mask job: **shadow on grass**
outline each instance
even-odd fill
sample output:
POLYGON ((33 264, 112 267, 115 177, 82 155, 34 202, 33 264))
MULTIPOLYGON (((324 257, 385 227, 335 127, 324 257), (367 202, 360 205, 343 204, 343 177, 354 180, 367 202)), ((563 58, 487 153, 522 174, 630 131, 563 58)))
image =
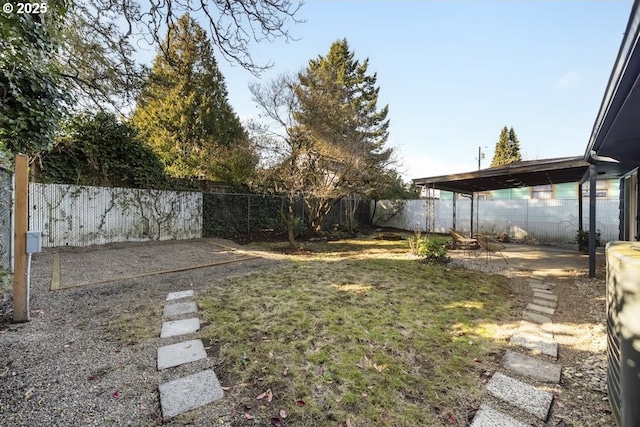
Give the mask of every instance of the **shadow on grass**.
MULTIPOLYGON (((487 371, 494 369, 506 342, 498 339, 500 325, 509 320, 512 307, 509 288, 505 278, 442 265, 429 265, 410 259, 373 257, 367 259, 305 260, 285 263, 269 271, 231 279, 220 285, 212 284, 207 295, 200 300, 202 319, 212 324, 201 332, 206 343, 217 348, 222 382, 231 388, 229 392, 239 403, 237 425, 245 425, 244 412, 267 422, 281 407, 288 415, 287 421, 292 425, 336 425, 349 419, 353 425, 439 425, 443 418, 460 420, 464 425, 477 407, 487 371), (255 397, 270 389, 277 404, 256 401, 255 397)), ((364 242, 359 248, 384 249, 380 242, 364 242)), ((349 243, 337 247, 349 252, 349 243)))

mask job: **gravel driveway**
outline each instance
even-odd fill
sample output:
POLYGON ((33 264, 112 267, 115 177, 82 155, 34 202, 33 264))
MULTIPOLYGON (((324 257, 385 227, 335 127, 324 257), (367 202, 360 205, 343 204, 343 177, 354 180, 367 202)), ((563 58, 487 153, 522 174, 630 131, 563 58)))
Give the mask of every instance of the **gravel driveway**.
MULTIPOLYGON (((192 289, 197 293, 209 283, 223 280, 227 277, 269 267, 275 261, 255 259, 158 275, 145 275, 151 272, 241 259, 243 255, 219 246, 235 246, 232 242, 213 239, 199 239, 191 241, 115 244, 89 248, 61 248, 55 250, 59 255, 61 287, 86 283, 95 283, 56 291, 50 291, 54 269, 54 250, 47 250, 34 256, 31 278, 31 322, 11 325, 4 317, 0 323, 0 426, 154 426, 162 423, 158 397, 158 385, 181 374, 180 368, 169 373, 156 371, 156 349, 171 342, 157 338, 161 327, 164 300, 169 292, 192 289), (128 312, 145 313, 156 338, 128 346, 114 338, 113 323, 128 312)), ((197 425, 219 425, 225 422, 218 414, 228 413, 223 399, 221 403, 210 405, 198 415, 201 420, 197 425)), ((209 357, 196 363, 195 369, 215 368, 215 358, 209 357)), ((175 425, 184 425, 178 418, 175 425)))

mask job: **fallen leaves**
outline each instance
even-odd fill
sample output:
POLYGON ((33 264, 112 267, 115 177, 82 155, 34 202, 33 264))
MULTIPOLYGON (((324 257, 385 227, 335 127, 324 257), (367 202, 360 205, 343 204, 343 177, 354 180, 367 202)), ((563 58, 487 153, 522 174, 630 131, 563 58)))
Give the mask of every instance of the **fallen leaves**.
POLYGON ((304 407, 306 403, 302 400, 296 400, 296 405, 299 407, 304 407))
POLYGON ((264 392, 257 396, 256 399, 259 400, 266 398, 268 402, 272 402, 273 398, 273 395, 271 389, 266 389, 268 390, 264 392))
POLYGON ((120 398, 120 394, 119 391, 116 390, 112 395, 113 398, 116 399, 120 398))

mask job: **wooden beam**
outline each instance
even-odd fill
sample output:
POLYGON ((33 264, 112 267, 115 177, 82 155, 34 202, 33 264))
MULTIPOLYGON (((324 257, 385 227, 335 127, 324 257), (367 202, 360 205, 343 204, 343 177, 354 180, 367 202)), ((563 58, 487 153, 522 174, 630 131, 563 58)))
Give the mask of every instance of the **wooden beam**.
POLYGON ((14 273, 13 296, 13 318, 14 322, 25 322, 30 320, 29 305, 28 297, 26 239, 26 234, 28 226, 28 158, 22 154, 15 157, 15 183, 14 190, 15 194, 14 223, 14 273))

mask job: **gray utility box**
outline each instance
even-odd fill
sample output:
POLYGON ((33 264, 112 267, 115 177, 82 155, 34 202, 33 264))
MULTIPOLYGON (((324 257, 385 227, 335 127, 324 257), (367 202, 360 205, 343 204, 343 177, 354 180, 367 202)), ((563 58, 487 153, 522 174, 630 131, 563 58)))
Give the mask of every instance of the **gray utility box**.
POLYGON ((607 321, 607 341, 608 371, 607 376, 609 399, 613 413, 619 426, 624 427, 640 426, 640 348, 640 242, 609 242, 606 247, 607 295, 606 303, 607 321))
POLYGON ((36 253, 41 252, 42 241, 41 240, 41 231, 26 231, 26 253, 36 253))

